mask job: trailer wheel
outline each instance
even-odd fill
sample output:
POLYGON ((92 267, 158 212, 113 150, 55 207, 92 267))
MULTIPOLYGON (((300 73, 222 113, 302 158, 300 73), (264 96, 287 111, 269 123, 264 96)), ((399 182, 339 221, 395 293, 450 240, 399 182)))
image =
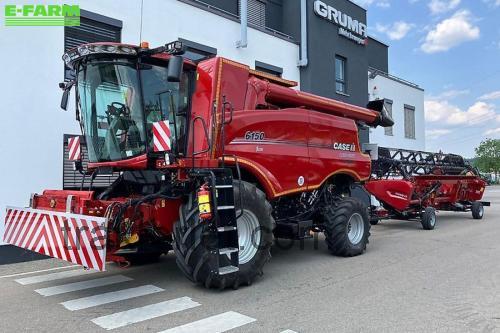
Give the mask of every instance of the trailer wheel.
POLYGON ((482 203, 478 201, 474 201, 476 202, 473 202, 471 208, 473 219, 482 219, 484 215, 484 207, 482 203))
POLYGON ((370 224, 372 225, 376 225, 381 221, 377 218, 370 218, 370 224))
POLYGON ((366 249, 370 232, 370 221, 367 207, 359 200, 355 198, 346 198, 333 205, 326 207, 323 215, 325 223, 325 236, 327 245, 330 252, 335 255, 349 257, 362 254, 366 249))
POLYGON ((426 207, 424 211, 421 215, 421 223, 424 230, 432 230, 435 228, 436 222, 436 212, 435 208, 431 207, 426 207))
MULTIPOLYGON (((174 249, 177 264, 181 270, 191 281, 202 285, 208 288, 215 288, 224 289, 228 287, 237 288, 243 284, 250 285, 258 275, 262 275, 262 268, 270 258, 270 249, 273 239, 272 231, 274 227, 274 221, 271 215, 271 206, 267 200, 264 193, 255 186, 246 182, 241 182, 242 198, 241 203, 243 214, 238 220, 239 247, 239 271, 233 274, 221 275, 217 274, 218 269, 215 255, 210 252, 206 245, 213 245, 217 242, 215 231, 210 229, 209 225, 199 222, 198 206, 195 194, 191 195, 187 203, 180 207, 180 219, 174 226, 174 249)), ((237 215, 240 213, 239 198, 240 181, 234 181, 235 204, 237 215)), ((229 258, 221 255, 218 263, 222 266, 230 265, 229 258)))

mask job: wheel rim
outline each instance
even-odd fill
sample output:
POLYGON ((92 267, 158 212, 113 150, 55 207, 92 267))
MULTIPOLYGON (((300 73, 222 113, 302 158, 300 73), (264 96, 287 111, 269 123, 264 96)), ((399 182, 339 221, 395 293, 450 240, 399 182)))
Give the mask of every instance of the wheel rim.
POLYGON ((431 226, 435 226, 436 220, 436 216, 433 214, 432 214, 429 219, 429 222, 431 226))
POLYGON ((351 243, 355 245, 359 243, 362 240, 365 226, 364 225, 364 221, 361 215, 357 213, 354 213, 350 218, 348 222, 348 237, 351 243))
POLYGON ((256 216, 251 211, 244 209, 242 215, 237 221, 238 234, 239 248, 239 265, 244 264, 250 261, 254 257, 257 252, 260 245, 261 235, 261 231, 259 227, 259 222, 256 216))
POLYGON ((484 207, 482 206, 480 206, 479 213, 479 217, 483 217, 484 211, 484 207))

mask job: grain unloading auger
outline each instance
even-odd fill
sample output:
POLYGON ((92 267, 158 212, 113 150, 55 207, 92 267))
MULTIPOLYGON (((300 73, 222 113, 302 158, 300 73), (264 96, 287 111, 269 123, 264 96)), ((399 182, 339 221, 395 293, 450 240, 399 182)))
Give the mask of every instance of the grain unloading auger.
POLYGON ((420 220, 424 229, 433 230, 436 224, 436 210, 464 212, 471 211, 474 219, 482 219, 484 212, 484 206, 490 206, 489 202, 481 201, 487 183, 480 177, 480 173, 459 155, 417 151, 378 147, 378 158, 372 162, 372 177, 365 185, 366 190, 370 193, 380 202, 381 206, 372 208, 372 224, 377 224, 380 219, 394 218, 395 219, 420 220))

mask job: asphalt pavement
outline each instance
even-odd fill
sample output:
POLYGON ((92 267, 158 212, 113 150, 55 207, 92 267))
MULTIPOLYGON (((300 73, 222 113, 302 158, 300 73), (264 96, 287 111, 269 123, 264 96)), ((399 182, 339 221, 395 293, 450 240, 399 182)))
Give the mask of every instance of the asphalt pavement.
POLYGON ((500 332, 500 187, 488 187, 484 200, 492 201, 492 206, 486 208, 484 220, 473 220, 470 213, 438 212, 438 226, 432 231, 424 231, 417 222, 387 221, 373 227, 367 252, 362 257, 340 258, 329 255, 322 237, 273 249, 273 259, 265 266, 264 273, 252 286, 227 291, 207 290, 192 284, 177 269, 173 254, 165 255, 158 263, 121 269, 110 263, 106 272, 86 271, 54 259, 0 265, 0 332, 170 332, 352 332, 500 332))

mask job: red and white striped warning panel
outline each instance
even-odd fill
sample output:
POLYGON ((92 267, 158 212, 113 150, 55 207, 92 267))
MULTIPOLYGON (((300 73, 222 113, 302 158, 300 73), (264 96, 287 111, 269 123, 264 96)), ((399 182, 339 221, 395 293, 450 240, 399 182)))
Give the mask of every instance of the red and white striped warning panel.
POLYGON ((161 121, 153 123, 153 138, 154 150, 155 152, 170 151, 171 149, 171 132, 169 126, 169 121, 161 121))
POLYGON ((76 137, 72 137, 68 138, 68 159, 71 161, 77 161, 81 160, 80 136, 74 136, 76 137))
POLYGON ((49 256, 101 271, 105 271, 106 245, 106 232, 107 222, 105 218, 26 208, 7 207, 5 222, 4 242, 13 245, 49 256))

